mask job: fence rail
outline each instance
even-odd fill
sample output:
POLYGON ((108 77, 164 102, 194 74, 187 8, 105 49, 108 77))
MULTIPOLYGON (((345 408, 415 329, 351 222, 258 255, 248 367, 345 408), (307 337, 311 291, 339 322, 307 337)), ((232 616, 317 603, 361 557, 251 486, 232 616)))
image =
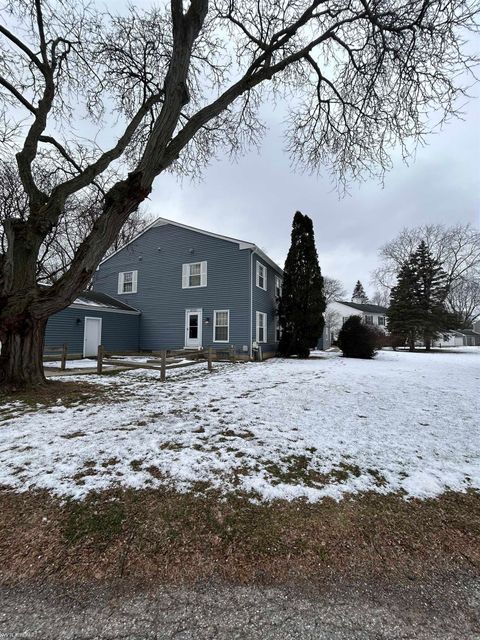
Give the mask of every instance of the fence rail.
POLYGON ((51 359, 51 357, 55 357, 56 354, 60 354, 60 368, 62 371, 66 370, 66 362, 67 358, 68 350, 67 344, 63 344, 62 346, 46 346, 44 349, 44 353, 43 360, 47 359, 51 359))
POLYGON ((191 365, 202 360, 206 361, 208 371, 213 372, 213 361, 228 361, 234 363, 237 361, 236 351, 234 347, 214 349, 213 348, 194 350, 165 350, 158 352, 151 352, 152 359, 147 361, 147 363, 129 362, 128 360, 120 361, 112 358, 112 354, 107 354, 104 349, 103 345, 99 345, 97 355, 97 373, 102 374, 104 364, 128 368, 146 368, 160 370, 160 378, 163 383, 166 379, 166 369, 186 366, 190 366, 190 363, 185 363, 181 360, 191 360, 191 365))

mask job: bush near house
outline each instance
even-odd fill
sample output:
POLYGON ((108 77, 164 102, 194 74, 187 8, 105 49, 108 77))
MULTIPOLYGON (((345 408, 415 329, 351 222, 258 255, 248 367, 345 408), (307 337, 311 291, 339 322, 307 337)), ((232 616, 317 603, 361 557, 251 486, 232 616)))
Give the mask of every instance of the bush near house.
POLYGON ((351 316, 345 322, 339 333, 338 340, 338 346, 343 353, 343 357, 360 358, 369 359, 374 357, 377 350, 382 347, 379 343, 379 334, 375 329, 369 325, 365 324, 360 316, 351 316))

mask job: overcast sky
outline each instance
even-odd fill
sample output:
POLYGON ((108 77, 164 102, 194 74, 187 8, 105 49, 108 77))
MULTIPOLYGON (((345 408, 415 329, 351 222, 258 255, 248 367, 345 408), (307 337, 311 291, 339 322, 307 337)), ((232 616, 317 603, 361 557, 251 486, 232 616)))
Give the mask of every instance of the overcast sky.
POLYGON ((377 263, 377 248, 393 237, 405 226, 414 226, 424 223, 470 223, 480 226, 479 166, 480 132, 480 105, 477 99, 468 105, 464 121, 455 121, 429 139, 429 146, 418 149, 416 157, 407 167, 399 158, 393 170, 386 175, 384 187, 374 181, 351 185, 350 194, 342 198, 333 190, 329 175, 318 177, 296 173, 291 169, 289 156, 283 151, 282 125, 280 116, 267 112, 268 133, 260 150, 249 153, 236 163, 224 159, 211 163, 200 183, 179 182, 171 176, 162 176, 156 181, 149 206, 150 213, 223 234, 254 242, 282 266, 289 247, 292 216, 297 209, 313 218, 319 260, 323 274, 341 279, 349 292, 358 278, 372 295, 370 273, 377 263))

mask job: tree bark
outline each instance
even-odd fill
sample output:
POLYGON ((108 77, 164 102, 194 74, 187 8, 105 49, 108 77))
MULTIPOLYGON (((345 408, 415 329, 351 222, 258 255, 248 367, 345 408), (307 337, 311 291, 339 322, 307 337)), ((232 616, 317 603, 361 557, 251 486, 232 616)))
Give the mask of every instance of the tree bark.
POLYGON ((425 337, 424 340, 425 348, 427 352, 431 350, 431 342, 432 342, 430 337, 425 337))
POLYGON ((1 346, 0 363, 0 386, 14 390, 29 387, 41 386, 46 384, 43 368, 43 356, 44 338, 47 319, 37 319, 30 316, 23 319, 7 330, 3 330, 4 338, 1 346))
POLYGON ((415 350, 415 337, 414 335, 410 335, 408 341, 409 346, 409 350, 410 352, 414 352, 415 350))

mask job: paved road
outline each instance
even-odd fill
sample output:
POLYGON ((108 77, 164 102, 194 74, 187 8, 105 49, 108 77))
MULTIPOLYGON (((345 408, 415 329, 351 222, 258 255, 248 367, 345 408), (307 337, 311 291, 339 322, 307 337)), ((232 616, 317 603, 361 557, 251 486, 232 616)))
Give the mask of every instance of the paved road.
POLYGON ((134 589, 124 584, 80 588, 34 587, 0 588, 0 640, 109 640, 113 639, 134 640, 168 639, 183 640, 294 640, 480 640, 480 582, 471 575, 422 583, 406 580, 402 585, 386 586, 364 584, 325 586, 307 592, 292 588, 233 587, 205 585, 195 589, 134 589))

